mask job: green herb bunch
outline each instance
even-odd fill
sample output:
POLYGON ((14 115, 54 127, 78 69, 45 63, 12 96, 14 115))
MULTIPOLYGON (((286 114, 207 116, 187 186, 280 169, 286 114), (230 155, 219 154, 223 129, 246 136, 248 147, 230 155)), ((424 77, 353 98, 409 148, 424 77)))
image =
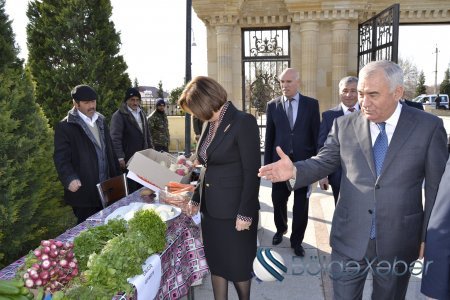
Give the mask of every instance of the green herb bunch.
POLYGON ((165 248, 166 241, 165 236, 166 231, 167 227, 165 222, 161 218, 158 213, 153 210, 141 210, 136 212, 134 216, 128 223, 129 227, 128 232, 131 233, 135 233, 140 232, 143 236, 143 242, 145 243, 145 247, 152 249, 156 252, 162 252, 165 248))
MULTIPOLYGON (((166 241, 165 236, 167 227, 165 223, 154 210, 141 210, 136 212, 133 218, 127 222, 123 220, 110 220, 107 225, 91 228, 86 231, 75 240, 74 252, 78 260, 78 255, 83 258, 85 270, 82 275, 84 278, 73 292, 74 295, 87 292, 88 290, 109 294, 110 298, 118 292, 123 291, 130 295, 133 291, 133 286, 128 283, 127 279, 142 273, 142 266, 146 259, 154 253, 162 252, 165 248, 166 241), (76 247, 81 247, 77 252, 76 247)), ((81 269, 80 259, 79 264, 81 269)))
POLYGON ((78 262, 78 267, 81 272, 85 271, 87 268, 87 263, 90 255, 94 253, 99 253, 104 247, 109 240, 127 231, 126 225, 126 221, 122 219, 119 220, 115 219, 111 219, 107 224, 90 228, 82 233, 74 239, 74 248, 73 250, 78 262))

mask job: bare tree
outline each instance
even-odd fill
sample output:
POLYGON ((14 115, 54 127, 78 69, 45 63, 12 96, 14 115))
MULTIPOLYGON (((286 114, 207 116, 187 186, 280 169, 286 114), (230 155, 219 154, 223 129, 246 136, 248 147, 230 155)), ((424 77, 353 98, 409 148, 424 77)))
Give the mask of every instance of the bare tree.
POLYGON ((414 98, 416 93, 416 89, 419 77, 419 72, 417 67, 412 61, 407 58, 405 58, 399 57, 398 65, 399 63, 399 65, 402 69, 404 73, 404 87, 405 89, 403 97, 406 99, 410 99, 414 98))

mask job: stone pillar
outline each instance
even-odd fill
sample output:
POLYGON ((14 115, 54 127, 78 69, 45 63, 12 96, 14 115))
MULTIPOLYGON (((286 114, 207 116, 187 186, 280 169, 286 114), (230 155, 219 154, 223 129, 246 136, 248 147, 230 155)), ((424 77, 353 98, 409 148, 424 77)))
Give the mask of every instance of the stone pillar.
POLYGON ((301 70, 301 52, 302 54, 301 47, 302 43, 300 29, 300 25, 297 23, 293 23, 291 24, 290 33, 290 44, 291 58, 291 62, 290 66, 300 72, 301 70))
POLYGON ((339 82, 343 77, 348 76, 348 60, 349 38, 349 26, 350 22, 347 20, 341 20, 332 22, 332 92, 331 90, 332 100, 331 104, 334 108, 340 102, 338 94, 339 87, 338 86, 339 82))
POLYGON ((301 86, 300 91, 301 89, 302 94, 315 98, 317 94, 317 76, 318 54, 318 43, 319 23, 314 21, 310 21, 306 22, 300 23, 301 47, 301 65, 300 74, 301 86))
POLYGON ((233 91, 232 88, 232 50, 231 46, 232 34, 232 26, 222 25, 216 26, 217 38, 217 79, 219 83, 223 86, 229 95, 231 95, 233 91))

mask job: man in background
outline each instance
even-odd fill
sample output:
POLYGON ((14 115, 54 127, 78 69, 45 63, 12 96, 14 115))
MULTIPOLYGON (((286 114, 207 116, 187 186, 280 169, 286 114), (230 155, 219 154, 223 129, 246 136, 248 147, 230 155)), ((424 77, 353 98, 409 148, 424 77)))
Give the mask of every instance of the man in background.
POLYGON ((96 106, 97 94, 92 88, 86 85, 78 85, 72 91, 73 107, 65 118, 55 126, 54 143, 54 162, 60 180, 64 187, 64 201, 71 206, 79 224, 103 208, 99 196, 96 185, 110 178, 121 174, 117 158, 113 150, 110 134, 104 116, 96 112, 96 106))
POLYGON ((405 99, 401 99, 403 100, 400 100, 400 102, 412 107, 416 108, 420 110, 424 110, 423 104, 420 102, 416 102, 405 99))
MULTIPOLYGON (((317 100, 303 95, 297 92, 300 84, 299 71, 288 67, 279 76, 283 95, 268 102, 266 114, 267 118, 266 126, 264 163, 269 164, 280 159, 275 149, 278 145, 287 153, 292 161, 303 160, 309 158, 317 153, 317 146, 320 123, 319 105, 317 100)), ((293 218, 290 240, 291 247, 297 256, 304 256, 304 251, 302 244, 308 221, 308 214, 309 200, 307 195, 309 187, 303 187, 294 191, 293 218)), ((273 183, 272 188, 272 200, 274 208, 274 220, 277 230, 272 241, 273 246, 280 244, 288 228, 287 219, 287 203, 291 192, 284 183, 273 183)))
MULTIPOLYGON (((123 171, 126 171, 126 166, 130 158, 138 151, 144 150, 152 147, 152 142, 150 133, 145 115, 140 105, 141 101, 141 96, 139 91, 134 88, 128 88, 125 94, 124 99, 117 111, 112 115, 111 124, 111 136, 114 150, 118 159, 120 166, 123 171)), ((133 192, 142 186, 132 180, 128 180, 129 191, 133 192)))
POLYGON ((421 292, 432 299, 450 299, 450 218, 450 163, 448 159, 445 171, 441 179, 438 192, 428 225, 425 246, 425 251, 421 287, 421 292))
POLYGON ((160 151, 169 152, 170 135, 169 130, 168 119, 165 110, 166 104, 164 99, 158 99, 156 103, 156 107, 155 109, 148 118, 148 122, 151 134, 153 141, 155 151, 160 151))
POLYGON ((440 102, 441 104, 441 98, 439 94, 438 93, 435 99, 435 109, 441 109, 440 102))
MULTIPOLYGON (((333 108, 322 113, 322 119, 320 127, 318 142, 318 149, 322 148, 332 127, 334 120, 335 119, 341 116, 351 114, 352 112, 359 111, 358 96, 357 89, 358 77, 348 76, 341 79, 339 83, 339 94, 340 104, 333 108)), ((328 190, 328 186, 331 185, 335 204, 337 203, 340 187, 342 169, 339 167, 336 171, 319 181, 319 184, 322 190, 328 190)))

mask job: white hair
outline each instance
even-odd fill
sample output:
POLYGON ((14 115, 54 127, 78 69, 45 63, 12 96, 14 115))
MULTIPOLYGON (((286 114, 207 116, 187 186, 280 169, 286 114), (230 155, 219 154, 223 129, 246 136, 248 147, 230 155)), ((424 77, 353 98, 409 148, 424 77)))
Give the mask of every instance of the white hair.
POLYGON ((394 91, 396 87, 400 86, 403 87, 403 71, 399 65, 393 62, 385 60, 378 61, 374 61, 369 63, 362 68, 359 73, 359 77, 360 79, 369 77, 374 73, 381 70, 385 76, 386 79, 389 84, 390 92, 394 91))
POLYGON ((293 72, 295 77, 295 80, 299 80, 300 78, 300 74, 296 69, 292 68, 286 68, 286 69, 282 71, 282 72, 279 76, 280 80, 281 78, 284 74, 285 74, 289 72, 293 72))

